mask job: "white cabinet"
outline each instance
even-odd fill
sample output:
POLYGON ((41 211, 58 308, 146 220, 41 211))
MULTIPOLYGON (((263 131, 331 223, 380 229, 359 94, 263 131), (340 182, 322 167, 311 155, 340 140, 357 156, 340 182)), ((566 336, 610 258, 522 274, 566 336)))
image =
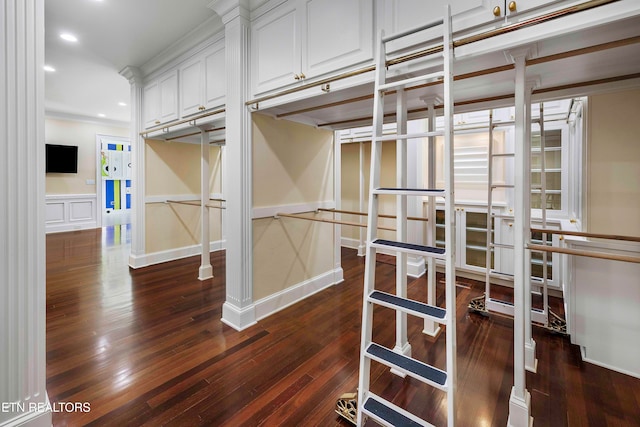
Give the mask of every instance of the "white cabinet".
MULTIPOLYGON (((487 247, 487 219, 488 217, 486 209, 481 208, 459 206, 455 208, 456 238, 456 266, 459 268, 480 273, 485 272, 487 247)), ((436 247, 445 248, 444 241, 445 232, 444 219, 444 210, 438 209, 436 212, 436 247)), ((491 259, 493 269, 494 266, 493 255, 491 259)))
POLYGON ((143 113, 145 128, 149 128, 178 119, 178 71, 174 70, 164 74, 144 87, 143 94, 143 113))
MULTIPOLYGON (((377 11, 382 18, 379 22, 380 29, 384 30, 387 35, 392 34, 419 26, 429 21, 443 16, 445 4, 451 3, 452 26, 453 32, 497 19, 493 14, 494 7, 503 5, 504 0, 457 0, 453 2, 446 0, 382 0, 381 5, 381 10, 377 11)), ((387 51, 393 51, 419 42, 425 38, 425 31, 391 43, 387 47, 387 51)), ((442 30, 435 29, 428 33, 433 36, 442 35, 442 30)))
POLYGON ((181 117, 186 117, 206 110, 224 104, 225 100, 226 90, 224 43, 218 43, 213 48, 209 49, 204 53, 183 64, 180 68, 180 105, 181 117))
POLYGON ((363 62, 371 60, 373 56, 373 0, 290 0, 254 20, 251 28, 252 82, 254 95, 296 83, 363 62))
POLYGON ((507 0, 501 1, 492 1, 494 10, 492 10, 495 15, 499 17, 508 16, 506 17, 516 16, 521 13, 534 10, 550 4, 556 4, 561 2, 554 0, 521 0, 519 1, 507 0), (494 8, 499 6, 499 10, 494 8))

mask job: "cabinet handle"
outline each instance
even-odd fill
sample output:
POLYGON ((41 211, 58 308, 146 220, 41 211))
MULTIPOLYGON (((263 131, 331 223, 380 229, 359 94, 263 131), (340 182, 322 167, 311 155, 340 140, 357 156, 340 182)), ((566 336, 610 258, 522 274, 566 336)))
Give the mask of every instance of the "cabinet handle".
POLYGON ((499 6, 495 6, 493 10, 493 14, 495 17, 499 17, 501 14, 501 10, 499 6))
POLYGON ((205 107, 203 106, 200 106, 199 105, 198 110, 202 111, 205 110, 205 107))
POLYGON ((513 223, 508 223, 509 228, 510 227, 513 227, 513 223))
POLYGON ((297 74, 294 74, 294 79, 296 80, 300 80, 301 77, 297 74))
POLYGON ((300 73, 300 79, 305 79, 306 77, 304 73, 300 73))
POLYGON ((161 122, 159 120, 155 120, 154 124, 155 123, 156 124, 160 124, 161 122))
POLYGON ((508 8, 510 12, 515 12, 517 8, 517 5, 515 1, 512 1, 508 3, 508 8))

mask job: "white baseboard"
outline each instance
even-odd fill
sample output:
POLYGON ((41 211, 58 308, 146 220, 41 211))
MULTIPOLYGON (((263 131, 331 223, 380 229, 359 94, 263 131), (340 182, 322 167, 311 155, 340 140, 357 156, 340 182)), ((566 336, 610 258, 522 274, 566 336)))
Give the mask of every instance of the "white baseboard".
POLYGON ((580 348, 581 355, 581 359, 585 362, 593 364, 610 370, 631 376, 640 379, 640 372, 636 372, 620 368, 606 363, 591 359, 586 356, 586 347, 581 345, 580 348))
MULTIPOLYGON (((132 255, 129 258, 129 266, 135 269, 148 266, 198 255, 202 254, 200 245, 192 245, 190 246, 167 250, 136 256, 132 255)), ((210 252, 213 252, 225 249, 225 241, 223 240, 210 242, 210 252)))
POLYGON ((337 268, 299 283, 288 288, 254 302, 256 315, 256 319, 260 320, 302 300, 322 290, 342 281, 343 273, 342 268, 337 268))
POLYGON ((5 422, 0 424, 0 427, 52 427, 52 412, 48 407, 46 410, 38 411, 29 411, 5 422))

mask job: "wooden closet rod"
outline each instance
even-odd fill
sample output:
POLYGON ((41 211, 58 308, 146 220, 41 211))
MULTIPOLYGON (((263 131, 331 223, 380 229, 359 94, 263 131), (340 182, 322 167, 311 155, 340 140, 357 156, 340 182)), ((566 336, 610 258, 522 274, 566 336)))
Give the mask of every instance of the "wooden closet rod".
MULTIPOLYGON (((273 218, 283 217, 287 217, 291 218, 302 219, 311 221, 328 223, 352 226, 366 228, 367 226, 366 224, 362 224, 353 222, 333 220, 320 218, 315 218, 304 216, 301 214, 293 214, 277 213, 273 218)), ((397 231, 393 228, 383 227, 379 226, 378 229, 392 231, 397 231)))
POLYGON ((603 259, 635 263, 640 263, 640 257, 636 257, 598 252, 586 251, 567 248, 563 248, 540 245, 533 245, 529 244, 527 249, 535 251, 558 253, 572 255, 582 256, 603 259))
MULTIPOLYGON (((320 208, 316 211, 328 212, 348 214, 364 216, 368 216, 368 213, 364 212, 352 211, 332 209, 320 208)), ((424 221, 428 221, 428 218, 418 217, 407 217, 408 220, 424 221)), ((390 218, 395 219, 397 216, 382 214, 378 214, 379 217, 386 218, 390 218)))
POLYGON ((603 234, 584 232, 549 229, 531 228, 531 233, 536 232, 550 234, 555 234, 575 236, 591 238, 606 239, 623 241, 640 242, 640 237, 620 235, 603 234))
MULTIPOLYGON (((200 206, 202 205, 200 201, 185 201, 167 200, 166 203, 171 204, 180 204, 194 206, 200 206)), ((225 209, 227 208, 223 206, 215 205, 205 204, 206 207, 217 209, 225 209)), ((212 200, 214 199, 209 199, 212 200)))
POLYGON ((222 113, 226 111, 225 107, 220 109, 207 112, 194 116, 190 118, 181 120, 163 125, 159 125, 146 130, 139 133, 140 137, 141 136, 145 137, 150 133, 160 130, 167 130, 171 127, 186 123, 193 122, 195 127, 195 121, 202 118, 222 113))

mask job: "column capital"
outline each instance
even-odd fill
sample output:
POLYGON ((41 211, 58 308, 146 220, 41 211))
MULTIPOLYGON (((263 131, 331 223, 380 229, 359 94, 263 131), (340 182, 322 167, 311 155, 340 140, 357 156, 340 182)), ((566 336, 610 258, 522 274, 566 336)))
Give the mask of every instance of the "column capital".
POLYGON ((138 85, 142 84, 143 79, 141 71, 137 67, 131 66, 126 66, 118 73, 127 79, 131 85, 137 84, 138 85))
POLYGON ((229 22, 238 17, 243 17, 247 19, 249 18, 250 5, 248 0, 214 0, 209 3, 208 7, 216 12, 221 18, 225 25, 229 22))
POLYGON ((504 51, 505 56, 508 63, 514 63, 518 60, 525 60, 537 57, 538 54, 537 49, 537 43, 528 45, 504 51))
POLYGON ((533 91, 532 90, 541 86, 541 79, 539 75, 535 75, 537 76, 527 76, 527 78, 525 82, 525 89, 529 92, 533 91))
POLYGON ((437 95, 429 95, 427 96, 420 97, 420 100, 424 102, 429 107, 433 107, 439 105, 443 104, 443 98, 437 95))

